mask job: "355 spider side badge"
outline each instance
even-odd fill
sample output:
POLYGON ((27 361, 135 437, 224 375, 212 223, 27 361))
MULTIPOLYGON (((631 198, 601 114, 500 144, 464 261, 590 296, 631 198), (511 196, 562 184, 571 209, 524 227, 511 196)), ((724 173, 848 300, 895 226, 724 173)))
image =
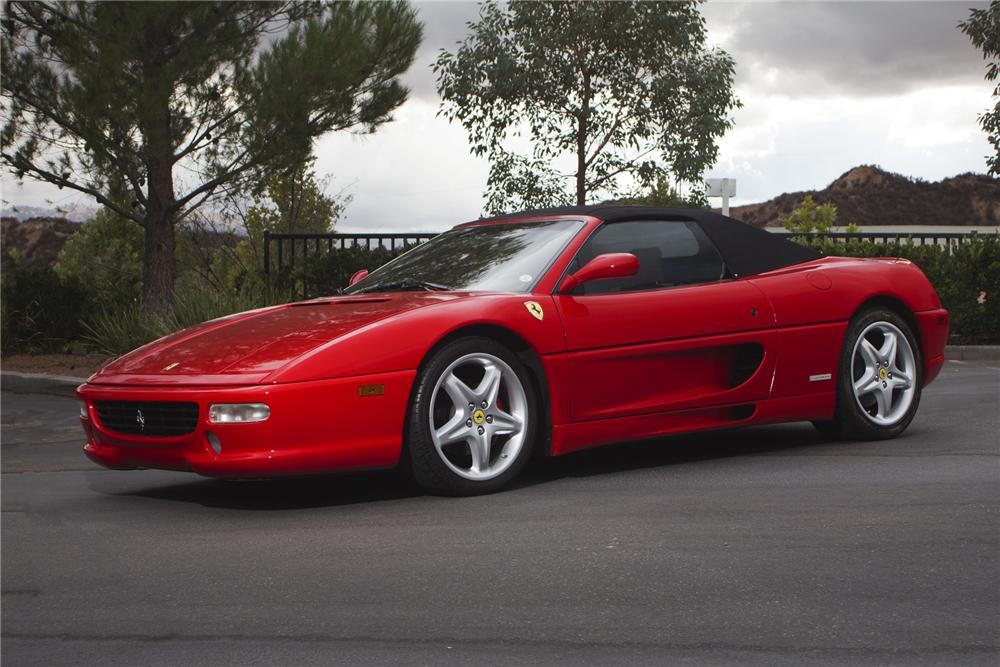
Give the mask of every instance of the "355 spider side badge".
POLYGON ((907 428, 918 408, 922 388, 940 372, 949 317, 923 273, 907 260, 825 257, 770 233, 708 211, 598 206, 531 211, 459 225, 357 280, 340 294, 233 315, 183 330, 139 348, 104 367, 78 389, 88 457, 115 469, 156 468, 192 471, 211 476, 267 476, 387 468, 404 463, 423 487, 434 493, 463 495, 492 492, 511 482, 536 454, 553 456, 588 447, 679 432, 808 419, 830 435, 873 440, 895 437, 907 428))

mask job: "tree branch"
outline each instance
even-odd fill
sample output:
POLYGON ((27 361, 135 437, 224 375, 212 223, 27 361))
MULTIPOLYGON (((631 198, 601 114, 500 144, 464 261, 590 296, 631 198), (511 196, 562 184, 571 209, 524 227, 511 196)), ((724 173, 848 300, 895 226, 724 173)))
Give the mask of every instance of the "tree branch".
MULTIPOLYGON (((215 189, 243 173, 257 166, 257 161, 250 161, 238 167, 234 166, 246 155, 246 151, 236 159, 231 161, 230 166, 219 175, 202 184, 174 203, 173 210, 180 210, 184 208, 188 202, 207 192, 211 194, 215 189)), ((198 205, 204 202, 208 198, 203 198, 198 205)), ((195 206, 189 210, 194 210, 195 206)))
POLYGON ((236 108, 226 114, 221 118, 207 127, 194 137, 191 140, 185 148, 173 156, 172 162, 176 163, 188 155, 204 147, 204 145, 198 145, 206 136, 236 116, 242 109, 236 108))
MULTIPOLYGON (((3 86, 3 91, 12 98, 25 104, 26 110, 33 114, 39 114, 45 119, 83 141, 89 134, 81 127, 72 123, 64 117, 59 115, 53 110, 32 95, 27 95, 8 86, 3 86)), ((124 143, 110 141, 110 138, 102 134, 102 138, 107 139, 99 144, 103 147, 114 145, 123 149, 123 153, 129 154, 137 158, 141 158, 140 153, 128 149, 124 143)), ((108 151, 107 156, 114 160, 122 160, 122 158, 108 151)), ((48 140, 49 144, 55 140, 48 140)))
POLYGON ((600 178, 588 184, 588 189, 594 189, 611 178, 627 171, 639 160, 653 152, 657 148, 654 146, 640 153, 621 165, 619 168, 604 175, 600 178))
POLYGON ((122 217, 132 220, 143 226, 143 221, 134 213, 122 207, 97 190, 71 181, 31 163, 17 158, 7 153, 0 153, 1 157, 11 166, 16 169, 36 174, 41 179, 57 185, 66 187, 93 196, 96 200, 122 217))
POLYGON ((596 148, 590 157, 585 161, 585 167, 589 167, 598 156, 608 143, 614 134, 620 127, 622 120, 620 117, 620 108, 615 111, 615 120, 611 128, 596 148))

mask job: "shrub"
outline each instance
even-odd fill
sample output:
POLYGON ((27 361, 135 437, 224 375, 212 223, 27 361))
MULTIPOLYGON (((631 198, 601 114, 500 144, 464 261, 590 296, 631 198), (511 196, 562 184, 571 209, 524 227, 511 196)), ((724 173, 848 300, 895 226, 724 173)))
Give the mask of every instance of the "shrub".
POLYGON ((811 195, 807 195, 798 206, 787 216, 782 216, 779 221, 784 228, 795 233, 823 232, 828 230, 836 224, 837 216, 837 207, 830 203, 816 204, 811 195))
POLYGON ((263 307, 267 305, 289 301, 292 296, 279 290, 273 290, 269 296, 263 285, 258 283, 250 284, 238 289, 208 289, 196 275, 185 275, 178 282, 172 312, 164 323, 165 333, 210 320, 236 313, 263 307))
POLYGON ((31 352, 44 352, 65 351, 72 341, 78 339, 81 332, 80 319, 84 311, 86 292, 80 283, 72 277, 62 277, 48 267, 21 267, 13 259, 2 285, 2 344, 4 354, 18 351, 31 352))
POLYGON ((121 355, 159 337, 192 325, 236 313, 254 309, 273 303, 290 300, 287 294, 275 293, 269 302, 262 290, 227 291, 207 289, 190 276, 184 276, 178 283, 172 312, 168 316, 161 318, 150 317, 137 302, 120 308, 98 312, 84 320, 83 327, 86 333, 84 339, 88 345, 101 352, 113 355, 121 355))
MULTIPOLYGON (((393 256, 387 249, 380 247, 351 246, 341 249, 335 249, 327 254, 312 256, 302 260, 292 267, 284 267, 284 273, 276 279, 275 284, 292 290, 303 298, 309 298, 336 293, 347 286, 351 276, 359 270, 366 269, 372 271, 388 262, 393 256)), ((406 251, 413 246, 407 245, 401 250, 406 251)))
POLYGON ((167 333, 163 324, 148 316, 138 303, 131 303, 114 310, 100 311, 84 320, 82 326, 85 333, 83 339, 88 345, 99 352, 117 356, 132 350, 167 333))
POLYGON ((136 303, 141 298, 144 239, 143 230, 136 223, 121 217, 106 209, 102 209, 81 230, 69 238, 59 254, 55 269, 62 278, 75 280, 86 289, 88 308, 101 310, 120 309, 127 305, 136 303))
POLYGON ((103 353, 121 355, 170 332, 216 318, 273 304, 335 293, 347 285, 351 275, 361 269, 373 270, 393 258, 387 249, 357 246, 334 250, 331 254, 298 259, 296 265, 283 267, 283 272, 272 280, 270 287, 248 275, 230 287, 212 288, 198 273, 190 272, 181 275, 178 280, 172 312, 167 317, 156 319, 143 312, 137 301, 97 311, 83 321, 84 339, 89 346, 103 353))

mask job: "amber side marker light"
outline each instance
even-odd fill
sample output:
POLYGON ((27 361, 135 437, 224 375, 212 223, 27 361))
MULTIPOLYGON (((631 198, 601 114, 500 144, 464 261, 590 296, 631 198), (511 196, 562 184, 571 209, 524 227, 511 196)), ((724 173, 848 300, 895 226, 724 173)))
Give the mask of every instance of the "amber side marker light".
POLYGON ((268 405, 261 403, 234 403, 230 404, 210 404, 209 409, 209 421, 214 424, 245 423, 253 423, 265 421, 269 418, 270 410, 268 405))

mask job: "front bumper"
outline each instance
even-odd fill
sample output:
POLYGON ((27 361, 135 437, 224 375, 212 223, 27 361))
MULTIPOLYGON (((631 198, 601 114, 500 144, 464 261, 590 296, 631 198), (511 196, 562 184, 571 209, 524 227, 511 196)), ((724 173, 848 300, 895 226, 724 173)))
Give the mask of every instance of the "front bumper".
POLYGON ((82 384, 76 394, 86 405, 87 418, 80 418, 88 437, 84 452, 96 463, 115 469, 153 468, 192 471, 211 476, 265 476, 393 467, 399 460, 409 395, 416 371, 396 372, 299 383, 229 387, 164 387, 82 384), (190 401, 199 404, 198 422, 193 433, 175 437, 130 436, 106 428, 93 405, 93 400, 144 401, 190 401), (255 423, 210 424, 207 417, 210 403, 252 403, 267 403, 272 413, 266 421, 255 423), (222 446, 218 454, 209 446, 208 433, 213 432, 222 446), (379 385, 383 387, 381 394, 360 389, 379 385))

